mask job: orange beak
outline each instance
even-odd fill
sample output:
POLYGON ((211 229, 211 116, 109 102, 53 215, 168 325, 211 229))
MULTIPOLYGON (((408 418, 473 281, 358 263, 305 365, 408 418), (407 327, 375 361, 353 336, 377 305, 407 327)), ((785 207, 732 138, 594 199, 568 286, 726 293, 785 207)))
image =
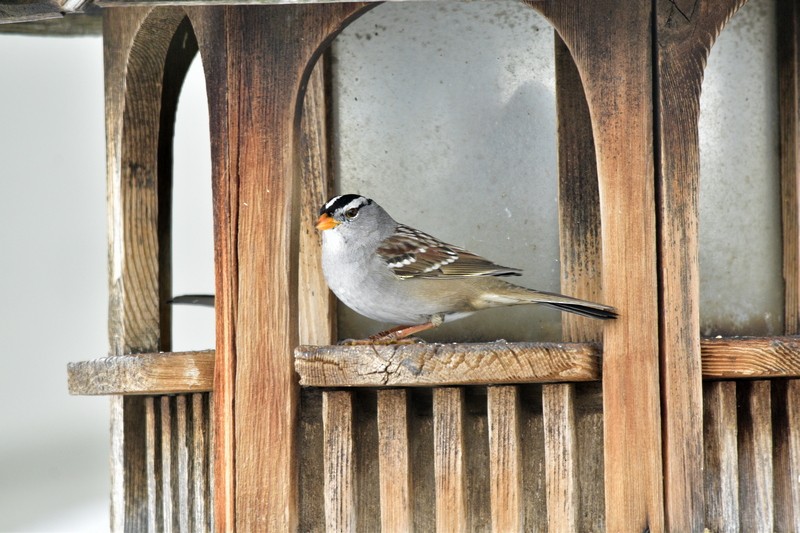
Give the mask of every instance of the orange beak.
POLYGON ((323 213, 319 218, 316 225, 316 229, 322 231, 334 228, 339 224, 335 219, 326 213, 323 213))

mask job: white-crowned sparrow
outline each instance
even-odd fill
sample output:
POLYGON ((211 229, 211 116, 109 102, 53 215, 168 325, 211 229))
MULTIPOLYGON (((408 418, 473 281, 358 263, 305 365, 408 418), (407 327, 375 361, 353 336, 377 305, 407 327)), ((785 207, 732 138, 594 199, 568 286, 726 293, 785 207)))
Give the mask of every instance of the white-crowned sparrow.
POLYGON ((520 269, 501 266, 461 248, 442 242, 427 234, 397 222, 373 200, 354 194, 345 194, 330 199, 321 209, 316 228, 322 231, 322 268, 327 283, 338 299, 357 312, 371 319, 402 325, 373 336, 369 340, 391 342, 469 315, 478 310, 496 307, 536 303, 597 319, 611 319, 617 316, 613 307, 556 294, 533 290, 506 282, 498 276, 520 275, 520 269))

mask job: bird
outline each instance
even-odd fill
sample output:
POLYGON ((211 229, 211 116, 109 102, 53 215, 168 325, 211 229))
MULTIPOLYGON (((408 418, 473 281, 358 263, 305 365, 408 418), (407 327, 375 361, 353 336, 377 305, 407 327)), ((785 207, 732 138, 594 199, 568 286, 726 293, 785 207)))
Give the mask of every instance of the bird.
POLYGON ((597 319, 607 320, 617 318, 617 312, 613 307, 554 293, 535 290, 513 284, 501 278, 522 275, 520 269, 500 265, 460 247, 449 244, 410 226, 398 222, 374 200, 358 194, 343 194, 332 197, 320 209, 316 227, 321 233, 322 271, 327 284, 338 299, 357 313, 374 320, 398 325, 362 340, 364 344, 408 342, 412 335, 470 315, 483 309, 528 304, 538 304, 597 319))

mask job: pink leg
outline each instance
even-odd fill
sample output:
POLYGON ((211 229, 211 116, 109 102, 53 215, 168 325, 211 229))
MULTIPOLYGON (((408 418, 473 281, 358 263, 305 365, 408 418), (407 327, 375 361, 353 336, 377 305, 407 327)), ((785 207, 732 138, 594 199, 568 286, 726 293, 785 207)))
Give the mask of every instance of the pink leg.
POLYGON ((341 342, 341 344, 350 345, 387 344, 404 343, 411 343, 418 342, 418 339, 409 338, 409 336, 423 331, 437 327, 442 324, 442 320, 435 317, 429 322, 422 324, 410 326, 399 326, 378 333, 371 336, 366 339, 349 339, 341 342))

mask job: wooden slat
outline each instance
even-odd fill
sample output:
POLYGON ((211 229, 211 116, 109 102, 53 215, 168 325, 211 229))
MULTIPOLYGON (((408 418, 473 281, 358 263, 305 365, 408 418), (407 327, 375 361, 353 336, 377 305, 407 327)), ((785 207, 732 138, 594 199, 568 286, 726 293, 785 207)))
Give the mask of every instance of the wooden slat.
POLYGON ((330 532, 355 532, 357 519, 356 514, 356 487, 353 414, 353 393, 346 391, 323 392, 324 470, 325 529, 330 532))
POLYGON ((776 531, 800 531, 800 480, 800 379, 772 382, 773 398, 773 451, 775 490, 775 522, 774 526, 776 531))
POLYGON ((381 518, 381 531, 412 531, 413 524, 412 472, 410 458, 409 419, 408 406, 408 392, 404 389, 378 391, 378 410, 377 414, 379 441, 380 496, 381 518))
POLYGON ((456 532, 469 532, 465 459, 464 414, 464 390, 460 388, 434 388, 433 395, 434 453, 436 529, 437 533, 456 532))
MULTIPOLYGON (((542 400, 545 431, 544 435, 548 522, 550 529, 559 530, 563 525, 564 531, 577 531, 578 525, 580 503, 578 490, 581 484, 577 477, 578 459, 577 440, 575 420, 575 388, 572 384, 564 386, 558 385, 543 385, 542 400)), ((589 484, 594 480, 582 480, 584 484, 589 484)))
POLYGON ((155 400, 152 396, 144 398, 145 410, 146 469, 147 489, 147 531, 151 533, 155 533, 160 525, 162 514, 158 504, 161 491, 158 481, 157 461, 156 456, 158 440, 156 430, 156 421, 155 400))
POLYGON ((492 530, 496 532, 520 532, 524 530, 523 499, 523 470, 521 458, 520 411, 519 389, 514 386, 488 387, 487 409, 488 413, 490 484, 492 530))
POLYGON ((740 382, 737 387, 737 402, 739 406, 738 421, 738 439, 740 522, 742 531, 761 532, 772 532, 774 520, 772 444, 771 385, 766 381, 740 382))
POLYGON ((215 521, 219 531, 284 531, 298 528, 298 504, 296 430, 298 391, 290 356, 298 341, 298 193, 295 179, 298 99, 312 61, 321 46, 363 8, 362 4, 330 4, 307 6, 275 6, 264 10, 247 6, 186 9, 196 31, 203 56, 209 99, 215 227, 217 362, 215 370, 216 466, 215 521))
MULTIPOLYGON (((788 335, 800 334, 800 191, 798 187, 800 175, 798 147, 800 123, 800 9, 796 1, 786 0, 777 3, 777 45, 778 67, 781 193, 783 252, 783 275, 785 284, 784 313, 784 332, 788 335)), ((773 384, 773 398, 774 420, 773 448, 775 492, 775 530, 780 531, 800 531, 800 407, 800 381, 793 380, 773 384)))
POLYGON ((328 344, 336 342, 336 325, 335 300, 325 281, 321 266, 321 237, 315 226, 320 206, 328 199, 333 188, 328 151, 327 98, 325 91, 326 56, 322 55, 311 74, 305 94, 300 127, 300 229, 298 286, 299 340, 300 344, 328 344))
POLYGON ((658 251, 659 255, 661 324, 660 348, 665 510, 666 528, 673 531, 700 531, 704 520, 702 417, 702 376, 700 352, 698 195, 700 166, 698 121, 700 109, 699 99, 704 67, 713 42, 724 24, 741 5, 744 0, 729 0, 697 3, 692 0, 659 0, 656 5, 656 101, 659 150, 657 168, 659 234, 658 251))
POLYGON ((149 394, 199 392, 211 391, 213 387, 214 351, 200 351, 202 352, 156 353, 106 357, 91 361, 68 364, 68 386, 70 394, 79 395, 137 394, 149 394))
POLYGON ((177 461, 176 476, 171 480, 177 487, 177 517, 178 531, 188 533, 190 529, 190 515, 189 490, 192 479, 189 467, 188 434, 189 434, 187 410, 187 396, 182 394, 175 397, 176 425, 176 436, 173 446, 173 452, 177 461))
MULTIPOLYGON (((590 116, 578 70, 564 42, 556 34, 555 39, 556 98, 558 119, 559 228, 562 292, 592 301, 601 301, 600 279, 602 272, 600 229, 600 209, 595 152, 590 116)), ((578 484, 579 453, 575 412, 575 386, 571 384, 545 384, 542 388, 548 528, 553 531, 563 530, 578 531, 582 500, 601 499, 598 507, 602 509, 603 490, 599 478, 585 479, 578 484)), ((564 314, 562 318, 562 338, 567 342, 600 341, 602 337, 602 324, 576 315, 564 314)), ((593 460, 587 455, 592 451, 587 447, 583 450, 585 462, 593 460)))
POLYGON ((704 429, 704 460, 705 498, 704 527, 711 531, 722 533, 735 533, 739 531, 739 479, 737 446, 736 383, 728 381, 704 384, 704 411, 703 415, 704 429))
POLYGON ((422 344, 369 346, 301 346, 295 352, 295 368, 304 386, 427 386, 461 384, 489 384, 596 380, 599 376, 598 347, 588 344, 518 343, 499 342, 474 344, 422 344))
POLYGON ((173 491, 177 488, 173 484, 173 433, 172 412, 169 396, 162 396, 160 400, 161 458, 161 489, 162 497, 161 501, 162 515, 162 521, 159 528, 166 533, 173 531, 177 519, 174 506, 175 496, 173 491))
POLYGON ((206 433, 209 429, 206 419, 207 411, 204 406, 207 396, 197 393, 192 395, 192 432, 191 436, 192 442, 192 483, 191 492, 192 512, 191 531, 202 533, 209 530, 209 522, 207 517, 208 507, 208 487, 207 440, 206 433))
POLYGON ((800 337, 765 337, 761 338, 706 339, 702 340, 702 361, 703 375, 704 379, 757 378, 800 376, 800 337))

